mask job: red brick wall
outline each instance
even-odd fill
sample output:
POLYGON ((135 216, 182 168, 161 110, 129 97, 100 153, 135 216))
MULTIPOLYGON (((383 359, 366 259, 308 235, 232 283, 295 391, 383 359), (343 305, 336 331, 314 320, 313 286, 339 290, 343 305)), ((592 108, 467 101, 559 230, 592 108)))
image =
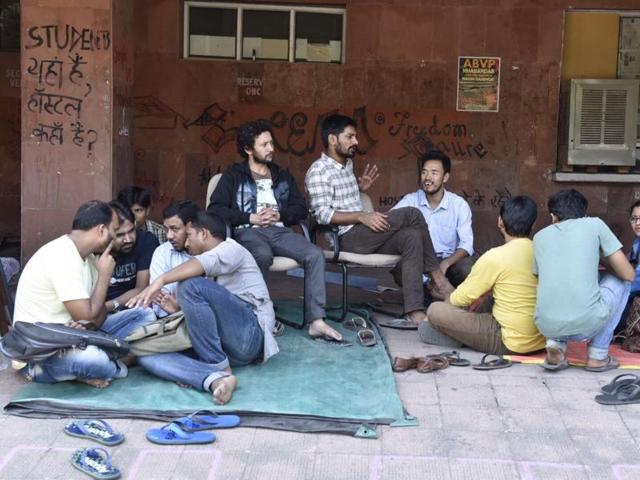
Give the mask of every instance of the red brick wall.
MULTIPOLYGON (((508 195, 529 194, 537 200, 541 211, 538 228, 547 224, 546 196, 570 185, 553 183, 550 176, 556 165, 559 82, 564 9, 570 4, 566 1, 499 2, 484 0, 458 2, 422 1, 346 1, 347 12, 346 63, 339 65, 182 60, 181 56, 182 12, 176 0, 138 0, 135 4, 135 79, 132 102, 134 131, 133 141, 136 181, 152 189, 156 202, 155 216, 171 199, 190 198, 204 203, 207 177, 237 160, 232 129, 255 116, 270 119, 276 124, 277 162, 291 169, 302 187, 304 172, 322 150, 316 124, 323 114, 337 109, 360 118, 360 144, 366 152, 357 162, 357 171, 367 162, 379 165, 383 176, 370 191, 374 205, 386 210, 403 194, 416 188, 416 154, 430 144, 447 149, 454 162, 449 189, 467 196, 472 207, 478 248, 484 250, 498 240, 495 224, 500 201, 508 195), (458 55, 501 56, 500 113, 459 113, 455 111, 457 59, 458 55), (242 102, 236 79, 245 75, 263 79, 263 97, 252 103, 242 102)), ((602 216, 628 241, 626 210, 638 190, 633 186, 615 186, 604 184, 579 184, 579 188, 589 197, 592 214, 602 216)), ((576 1, 570 3, 575 8, 640 8, 637 1, 576 1)))

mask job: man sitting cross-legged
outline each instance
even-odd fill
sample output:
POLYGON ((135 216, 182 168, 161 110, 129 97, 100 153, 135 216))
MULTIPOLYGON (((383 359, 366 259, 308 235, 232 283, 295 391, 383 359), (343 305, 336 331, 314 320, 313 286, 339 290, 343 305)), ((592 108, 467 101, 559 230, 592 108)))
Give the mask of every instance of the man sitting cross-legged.
POLYGON ((395 279, 402 287, 405 318, 401 319, 408 327, 418 325, 424 318, 424 294, 422 274, 427 273, 435 284, 433 295, 438 298, 445 298, 453 289, 441 270, 424 218, 418 209, 411 207, 400 208, 387 213, 375 212, 364 212, 359 193, 368 189, 378 177, 377 167, 365 167, 363 174, 358 180, 354 173, 353 158, 357 151, 356 124, 354 120, 343 115, 333 114, 324 119, 321 133, 325 152, 310 167, 306 174, 305 185, 312 214, 320 225, 337 225, 340 247, 346 251, 363 254, 380 253, 401 255, 401 277, 395 279))
POLYGON ((187 248, 194 258, 159 276, 150 286, 129 302, 131 306, 141 304, 147 306, 164 286, 173 282, 178 282, 178 301, 184 312, 193 349, 188 352, 155 354, 139 358, 138 363, 154 375, 205 391, 212 391, 214 403, 223 404, 230 400, 237 383, 230 367, 245 365, 267 359, 278 352, 278 346, 271 332, 275 322, 273 306, 260 270, 249 252, 232 239, 225 239, 225 222, 219 217, 209 213, 200 212, 197 217, 187 228, 187 248))
MULTIPOLYGON (((186 251, 187 228, 196 217, 201 208, 193 202, 187 200, 183 201, 174 201, 163 210, 163 223, 166 230, 167 241, 159 246, 153 254, 150 267, 150 281, 153 282, 161 275, 191 259, 191 255, 186 251)), ((178 284, 174 282, 164 286, 154 300, 153 308, 159 319, 180 310, 176 294, 178 284)))
POLYGON ((138 324, 147 324, 156 320, 155 314, 150 308, 142 309, 138 308, 126 309, 125 305, 127 301, 145 288, 149 283, 149 267, 152 255, 158 244, 156 237, 148 232, 136 229, 132 212, 119 202, 114 201, 109 204, 119 218, 119 226, 116 230, 111 252, 116 262, 109 284, 105 306, 109 316, 117 314, 120 321, 125 322, 132 321, 138 324), (138 319, 141 315, 145 320, 138 319))
POLYGON ((306 279, 304 296, 305 319, 309 326, 308 331, 311 337, 325 336, 341 341, 341 334, 324 322, 326 297, 325 288, 325 260, 321 249, 311 243, 303 236, 288 228, 309 216, 306 205, 291 174, 277 165, 273 160, 274 144, 270 125, 262 121, 252 121, 240 126, 237 131, 237 150, 245 160, 230 167, 222 176, 212 195, 208 210, 219 215, 235 228, 234 238, 251 252, 266 279, 274 256, 291 257, 303 266, 306 279))
POLYGON ((580 192, 573 189, 560 191, 547 200, 552 224, 534 235, 535 267, 539 280, 535 318, 537 326, 547 339, 547 358, 543 366, 549 370, 560 370, 568 366, 565 354, 567 341, 589 341, 586 370, 598 372, 618 368, 618 361, 609 355, 608 351, 614 332, 623 312, 635 272, 622 250, 622 244, 601 219, 586 216, 588 202, 580 192), (610 272, 599 275, 599 264, 602 260, 610 272))
POLYGON ((533 244, 529 237, 537 215, 537 209, 533 200, 525 196, 515 196, 501 206, 498 225, 506 244, 488 251, 478 259, 467 278, 450 296, 447 302, 432 303, 427 312, 428 322, 435 329, 476 350, 492 354, 502 354, 510 352, 525 353, 543 349, 546 341, 536 327, 533 318, 536 299, 537 278, 532 274, 533 256, 533 244), (474 313, 465 309, 488 292, 492 292, 494 300, 492 313, 474 313))
MULTIPOLYGON (((27 263, 19 281, 15 305, 14 322, 36 322, 57 323, 82 329, 87 325, 123 339, 146 320, 143 314, 123 321, 121 314, 107 316, 105 305, 106 295, 115 262, 111 254, 112 242, 119 225, 118 216, 107 203, 95 200, 81 205, 75 215, 71 232, 51 241, 39 249, 27 263)), ((97 387, 106 387, 112 378, 126 377, 128 368, 120 361, 112 361, 105 352, 91 345, 84 349, 72 349, 48 358, 42 362, 30 363, 20 371, 28 378, 39 383, 53 383, 69 380, 78 380, 97 387)))

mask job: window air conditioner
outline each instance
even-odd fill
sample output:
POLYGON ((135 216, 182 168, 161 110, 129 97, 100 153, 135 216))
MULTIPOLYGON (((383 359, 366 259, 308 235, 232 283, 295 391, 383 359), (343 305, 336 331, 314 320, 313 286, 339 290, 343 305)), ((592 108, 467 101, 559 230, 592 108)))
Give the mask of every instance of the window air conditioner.
POLYGON ((568 164, 576 165, 634 166, 636 161, 637 123, 639 106, 638 99, 640 81, 623 79, 572 79, 571 87, 568 164))

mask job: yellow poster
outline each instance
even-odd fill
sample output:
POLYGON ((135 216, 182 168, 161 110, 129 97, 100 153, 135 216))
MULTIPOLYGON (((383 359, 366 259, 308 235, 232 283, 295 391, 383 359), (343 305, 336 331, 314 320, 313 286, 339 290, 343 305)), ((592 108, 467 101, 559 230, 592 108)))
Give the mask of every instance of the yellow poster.
POLYGON ((498 57, 464 57, 460 56, 458 63, 458 73, 457 102, 456 111, 499 112, 500 67, 501 59, 498 57))

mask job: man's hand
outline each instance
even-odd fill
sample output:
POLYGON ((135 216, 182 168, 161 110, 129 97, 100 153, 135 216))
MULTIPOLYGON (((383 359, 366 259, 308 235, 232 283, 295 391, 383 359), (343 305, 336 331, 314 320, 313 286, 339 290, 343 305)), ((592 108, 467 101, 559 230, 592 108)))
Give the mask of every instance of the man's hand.
POLYGON ((446 273, 448 269, 451 265, 448 261, 448 259, 447 259, 440 261, 440 269, 444 276, 446 273))
POLYGON ((362 176, 358 177, 358 183, 360 191, 364 192, 372 186, 379 176, 378 169, 376 165, 372 165, 371 169, 369 164, 367 164, 363 173, 362 176))
POLYGON ((129 308, 144 307, 148 307, 152 301, 158 294, 164 286, 164 283, 161 275, 152 283, 138 294, 130 299, 125 305, 129 308))
POLYGON ((257 213, 250 215, 250 224, 257 225, 262 227, 271 225, 275 223, 280 220, 280 216, 279 212, 270 208, 264 208, 257 213))
POLYGON ((100 275, 104 276, 104 278, 110 278, 113 272, 115 265, 115 261, 113 257, 110 253, 113 245, 113 241, 111 241, 103 252, 101 253, 96 262, 96 267, 100 275))
POLYGON ((368 227, 375 232, 385 232, 389 230, 390 226, 387 220, 388 216, 385 214, 378 212, 372 212, 370 213, 363 213, 360 218, 360 222, 368 227))
POLYGON ((86 330, 86 327, 79 322, 71 319, 65 323, 65 326, 76 329, 82 330, 86 330))
POLYGON ((166 293, 163 291, 161 291, 154 297, 153 302, 156 304, 166 312, 170 314, 174 313, 180 310, 180 306, 177 300, 175 295, 172 293, 166 293))

